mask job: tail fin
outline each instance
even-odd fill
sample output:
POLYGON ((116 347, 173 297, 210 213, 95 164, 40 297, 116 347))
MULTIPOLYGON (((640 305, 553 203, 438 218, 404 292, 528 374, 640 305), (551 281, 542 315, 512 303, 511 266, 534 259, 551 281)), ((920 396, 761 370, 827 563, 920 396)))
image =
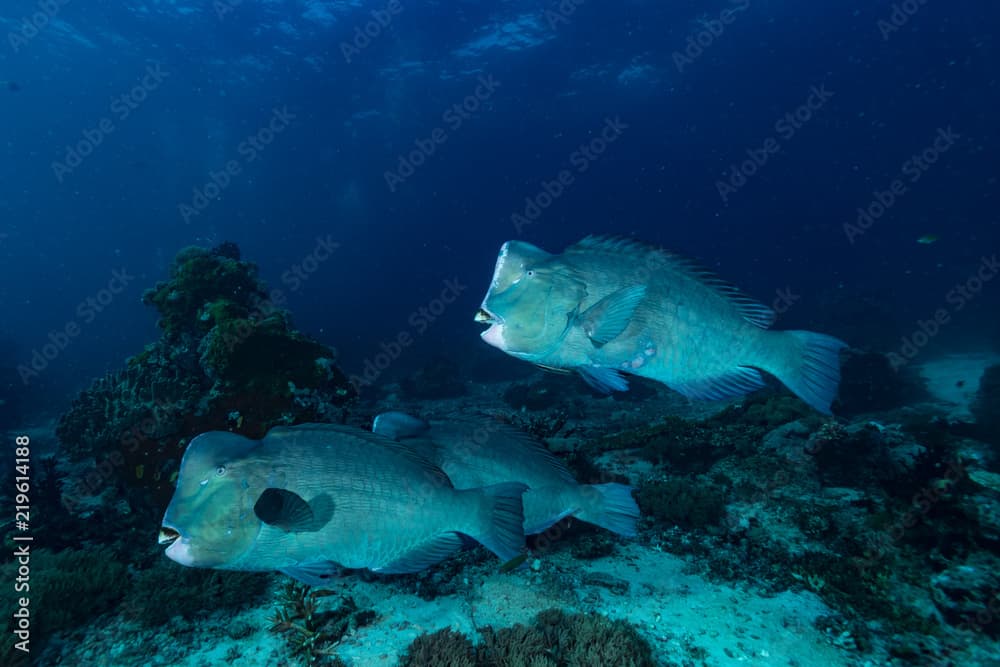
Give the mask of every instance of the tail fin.
POLYGON ((509 482, 476 489, 471 489, 462 493, 476 493, 482 497, 482 509, 477 527, 474 532, 470 531, 470 536, 495 554, 505 563, 513 559, 521 553, 525 547, 524 522, 522 495, 528 487, 522 483, 509 482))
POLYGON ((615 483, 581 486, 585 499, 580 510, 575 515, 579 520, 597 525, 625 537, 635 537, 637 533, 637 522, 640 516, 640 510, 632 495, 632 487, 615 483))
POLYGON ((847 346, 843 341, 828 335, 805 331, 782 331, 772 333, 782 335, 782 344, 784 348, 777 356, 777 362, 774 366, 765 368, 773 374, 796 395, 816 410, 825 414, 831 414, 830 407, 837 394, 840 377, 839 352, 847 346))

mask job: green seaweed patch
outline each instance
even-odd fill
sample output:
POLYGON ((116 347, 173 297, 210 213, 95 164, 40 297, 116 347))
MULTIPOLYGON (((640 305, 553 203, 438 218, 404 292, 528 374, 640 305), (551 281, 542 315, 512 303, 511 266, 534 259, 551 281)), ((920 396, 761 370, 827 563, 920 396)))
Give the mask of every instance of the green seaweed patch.
POLYGON ((175 616, 190 619, 222 609, 236 611, 249 607, 259 600, 269 589, 273 579, 270 574, 251 572, 235 572, 181 567, 161 556, 153 566, 138 573, 124 600, 123 612, 127 618, 148 627, 161 626, 175 616))
POLYGON ((586 446, 586 452, 595 454, 610 450, 637 449, 640 456, 656 464, 670 466, 671 470, 696 474, 705 472, 721 458, 736 453, 749 454, 755 452, 769 428, 758 423, 741 419, 693 421, 671 416, 658 423, 625 430, 593 441, 586 446))
MULTIPOLYGON (((908 576, 906 566, 898 563, 891 568, 888 562, 860 568, 857 560, 835 553, 810 552, 791 562, 785 570, 788 585, 798 584, 822 597, 826 602, 849 618, 857 619, 862 627, 861 619, 879 618, 888 620, 896 632, 914 631, 927 635, 939 634, 943 628, 933 616, 920 614, 910 606, 901 603, 896 593, 908 576)), ((868 650, 866 633, 857 631, 854 635, 862 650, 868 650)), ((912 584, 921 584, 921 575, 913 572, 912 584)))
POLYGON ((373 610, 359 608, 351 597, 342 598, 339 605, 333 608, 321 609, 321 599, 336 595, 333 591, 313 588, 295 581, 289 581, 283 589, 271 620, 270 632, 281 634, 286 638, 289 651, 292 656, 298 658, 302 665, 336 667, 346 664, 336 656, 336 646, 346 635, 373 622, 376 615, 373 610))
POLYGON ((647 482, 641 486, 636 496, 642 515, 651 518, 658 523, 663 523, 691 529, 704 529, 718 525, 724 515, 727 493, 725 488, 711 482, 694 479, 673 479, 647 482))
POLYGON ((206 330, 214 326, 235 320, 246 319, 250 313, 248 309, 229 299, 223 298, 206 303, 199 314, 198 320, 204 324, 206 330))
POLYGON ((715 425, 734 424, 760 427, 768 431, 787 423, 806 418, 818 425, 824 419, 797 397, 785 395, 753 395, 736 404, 728 406, 720 412, 707 420, 706 423, 715 425))
POLYGON ((128 358, 126 364, 128 369, 133 370, 139 369, 151 363, 155 354, 155 345, 151 344, 148 344, 143 351, 136 354, 128 358))
POLYGON ((419 636, 410 644, 399 663, 400 667, 477 667, 474 645, 466 634, 454 631, 449 628, 444 628, 433 633, 426 633, 419 636))
POLYGON ((212 253, 209 249, 193 246, 181 250, 175 258, 170 270, 170 279, 159 283, 143 294, 143 302, 156 308, 161 317, 159 325, 168 336, 178 335, 195 327, 204 331, 210 326, 208 318, 201 319, 207 304, 217 303, 221 300, 229 301, 225 307, 228 316, 246 316, 253 308, 253 304, 267 300, 267 294, 258 276, 258 270, 255 264, 212 253))
MULTIPOLYGON (((56 552, 45 549, 32 550, 31 558, 30 592, 25 593, 30 597, 31 623, 30 650, 35 655, 39 655, 54 633, 72 630, 115 608, 124 595, 128 581, 126 568, 118 554, 106 547, 70 549, 56 552)), ((0 663, 13 666, 19 652, 13 649, 13 617, 8 615, 8 630, 0 654, 0 663)), ((5 581, 14 582, 17 575, 17 562, 4 564, 0 571, 5 581)))

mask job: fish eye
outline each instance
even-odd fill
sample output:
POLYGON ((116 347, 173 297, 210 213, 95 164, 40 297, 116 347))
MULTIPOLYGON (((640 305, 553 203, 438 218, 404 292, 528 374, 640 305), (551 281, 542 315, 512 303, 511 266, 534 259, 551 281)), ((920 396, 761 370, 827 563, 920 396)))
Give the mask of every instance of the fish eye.
POLYGON ((534 275, 534 271, 532 270, 528 270, 526 273, 527 277, 533 277, 534 275))
POLYGON ((226 467, 223 465, 221 465, 216 468, 216 474, 217 476, 221 476, 225 475, 226 471, 226 467))

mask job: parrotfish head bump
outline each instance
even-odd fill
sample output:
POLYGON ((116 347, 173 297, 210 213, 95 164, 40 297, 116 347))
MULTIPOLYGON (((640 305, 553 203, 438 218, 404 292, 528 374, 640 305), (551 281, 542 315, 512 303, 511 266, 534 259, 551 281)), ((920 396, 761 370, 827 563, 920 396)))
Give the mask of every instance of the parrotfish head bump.
POLYGON ((251 456, 260 443, 232 433, 210 431, 193 439, 183 457, 174 495, 165 513, 159 535, 159 543, 167 545, 166 555, 182 565, 197 567, 223 567, 236 561, 253 547, 262 524, 253 511, 253 506, 263 487, 260 471, 263 466, 251 456))
POLYGON ((509 241, 503 245, 498 257, 490 287, 476 315, 475 321, 491 325, 481 336, 485 342, 516 357, 531 361, 542 359, 558 345, 567 332, 571 316, 585 294, 585 286, 570 274, 551 265, 552 255, 528 243, 517 241, 509 241))

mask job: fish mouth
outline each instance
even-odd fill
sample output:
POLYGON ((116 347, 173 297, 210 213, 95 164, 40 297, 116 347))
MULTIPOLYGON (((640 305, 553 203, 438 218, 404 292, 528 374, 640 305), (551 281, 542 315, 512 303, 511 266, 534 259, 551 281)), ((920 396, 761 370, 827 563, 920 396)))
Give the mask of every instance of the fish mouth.
POLYGON ((486 324, 503 324, 503 319, 483 307, 480 307, 474 318, 476 322, 486 324))
POLYGON ((161 545, 170 545, 177 541, 182 535, 173 527, 166 525, 162 525, 158 537, 158 543, 161 545))

